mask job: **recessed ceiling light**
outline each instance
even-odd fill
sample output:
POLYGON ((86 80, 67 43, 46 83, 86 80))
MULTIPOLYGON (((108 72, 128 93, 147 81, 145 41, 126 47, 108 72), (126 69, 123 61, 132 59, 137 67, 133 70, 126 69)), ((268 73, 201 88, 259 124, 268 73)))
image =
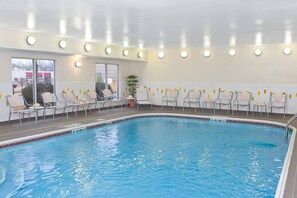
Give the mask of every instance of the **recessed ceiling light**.
POLYGON ((105 53, 108 54, 109 54, 113 51, 112 50, 110 47, 106 47, 105 49, 105 53))
POLYGON ((34 45, 36 42, 36 40, 34 36, 28 36, 26 39, 27 43, 30 45, 34 45))
POLYGON ((205 50, 203 54, 205 58, 206 57, 208 57, 212 54, 211 53, 209 50, 205 50))
POLYGON ((82 65, 82 63, 80 61, 76 61, 75 63, 75 67, 81 67, 82 65))
POLYGON ((143 57, 143 53, 142 52, 138 52, 137 56, 139 57, 137 58, 142 58, 143 57))
POLYGON ((182 58, 187 58, 188 54, 187 51, 182 51, 180 55, 181 55, 182 58))
POLYGON ((292 51, 291 48, 287 47, 285 48, 284 48, 283 52, 285 52, 283 53, 287 55, 291 54, 292 51))
POLYGON ((66 41, 62 40, 60 40, 59 43, 59 47, 63 49, 66 48, 67 44, 66 41))
POLYGON ((230 49, 232 50, 229 50, 229 54, 231 57, 235 56, 236 52, 234 49, 230 49))
POLYGON ((125 49, 124 51, 123 49, 123 54, 124 56, 128 56, 129 52, 129 51, 125 49))
POLYGON ((254 53, 255 53, 256 56, 260 56, 262 52, 260 49, 256 49, 254 53))
POLYGON ((85 51, 87 52, 91 51, 91 45, 89 44, 85 44, 84 47, 85 51))
POLYGON ((162 59, 165 57, 165 53, 162 51, 161 50, 158 54, 158 56, 161 60, 162 59))

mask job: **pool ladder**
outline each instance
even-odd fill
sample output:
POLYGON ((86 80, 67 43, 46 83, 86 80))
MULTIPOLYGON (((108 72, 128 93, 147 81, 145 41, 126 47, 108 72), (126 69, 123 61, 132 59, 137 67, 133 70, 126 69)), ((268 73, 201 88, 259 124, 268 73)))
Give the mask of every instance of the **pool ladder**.
POLYGON ((289 126, 297 117, 297 112, 293 117, 289 119, 286 125, 286 138, 288 138, 288 130, 289 126))

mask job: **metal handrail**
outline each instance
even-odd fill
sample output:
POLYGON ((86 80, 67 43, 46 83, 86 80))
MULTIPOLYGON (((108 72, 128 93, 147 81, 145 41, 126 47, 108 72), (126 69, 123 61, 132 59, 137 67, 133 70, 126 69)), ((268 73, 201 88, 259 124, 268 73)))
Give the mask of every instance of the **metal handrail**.
POLYGON ((286 139, 288 136, 288 130, 289 126, 297 117, 297 113, 289 119, 286 125, 286 139))

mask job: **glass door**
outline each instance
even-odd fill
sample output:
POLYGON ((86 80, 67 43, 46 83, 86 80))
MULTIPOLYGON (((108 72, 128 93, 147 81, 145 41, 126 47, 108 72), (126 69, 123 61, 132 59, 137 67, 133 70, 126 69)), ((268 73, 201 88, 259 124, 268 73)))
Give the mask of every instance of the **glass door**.
POLYGON ((44 60, 30 59, 16 58, 12 58, 12 74, 13 94, 19 93, 23 95, 29 104, 42 103, 41 93, 45 92, 49 92, 53 93, 54 89, 55 76, 54 73, 54 60, 44 60))

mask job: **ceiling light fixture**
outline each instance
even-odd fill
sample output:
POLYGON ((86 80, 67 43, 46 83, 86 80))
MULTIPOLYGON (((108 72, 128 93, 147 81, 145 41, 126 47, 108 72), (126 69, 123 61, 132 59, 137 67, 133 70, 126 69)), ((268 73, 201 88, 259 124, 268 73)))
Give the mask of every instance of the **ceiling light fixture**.
POLYGON ((208 50, 205 50, 203 54, 204 56, 204 57, 208 58, 211 54, 212 53, 208 50))
POLYGON ((182 58, 187 58, 188 54, 188 52, 186 51, 182 51, 180 55, 181 55, 182 58))
POLYGON ((127 49, 124 49, 123 51, 123 55, 126 56, 128 56, 129 52, 127 49))
POLYGON ((256 49, 254 53, 255 53, 256 56, 259 56, 263 53, 262 52, 260 49, 256 49))
POLYGON ((78 61, 75 62, 75 67, 79 67, 78 68, 82 66, 82 62, 78 61))
POLYGON ((142 58, 143 57, 143 53, 142 52, 138 52, 137 56, 139 57, 137 58, 142 58))
POLYGON ((112 50, 110 47, 106 47, 105 49, 105 53, 108 54, 109 54, 113 51, 112 50))
POLYGON ((85 44, 84 46, 84 50, 87 52, 91 51, 91 47, 92 48, 90 44, 85 44))
POLYGON ((229 51, 229 55, 232 57, 235 56, 236 52, 234 49, 230 49, 229 51))
POLYGON ((60 40, 59 43, 59 47, 63 49, 66 48, 67 44, 67 42, 63 40, 60 40))
POLYGON ((163 59, 165 57, 165 53, 162 51, 161 50, 158 54, 159 59, 163 59))
POLYGON ((36 40, 34 36, 28 36, 26 39, 27 43, 30 45, 34 45, 36 42, 36 40))
POLYGON ((283 52, 286 56, 287 55, 291 54, 292 51, 291 48, 287 47, 285 48, 284 48, 283 52))

